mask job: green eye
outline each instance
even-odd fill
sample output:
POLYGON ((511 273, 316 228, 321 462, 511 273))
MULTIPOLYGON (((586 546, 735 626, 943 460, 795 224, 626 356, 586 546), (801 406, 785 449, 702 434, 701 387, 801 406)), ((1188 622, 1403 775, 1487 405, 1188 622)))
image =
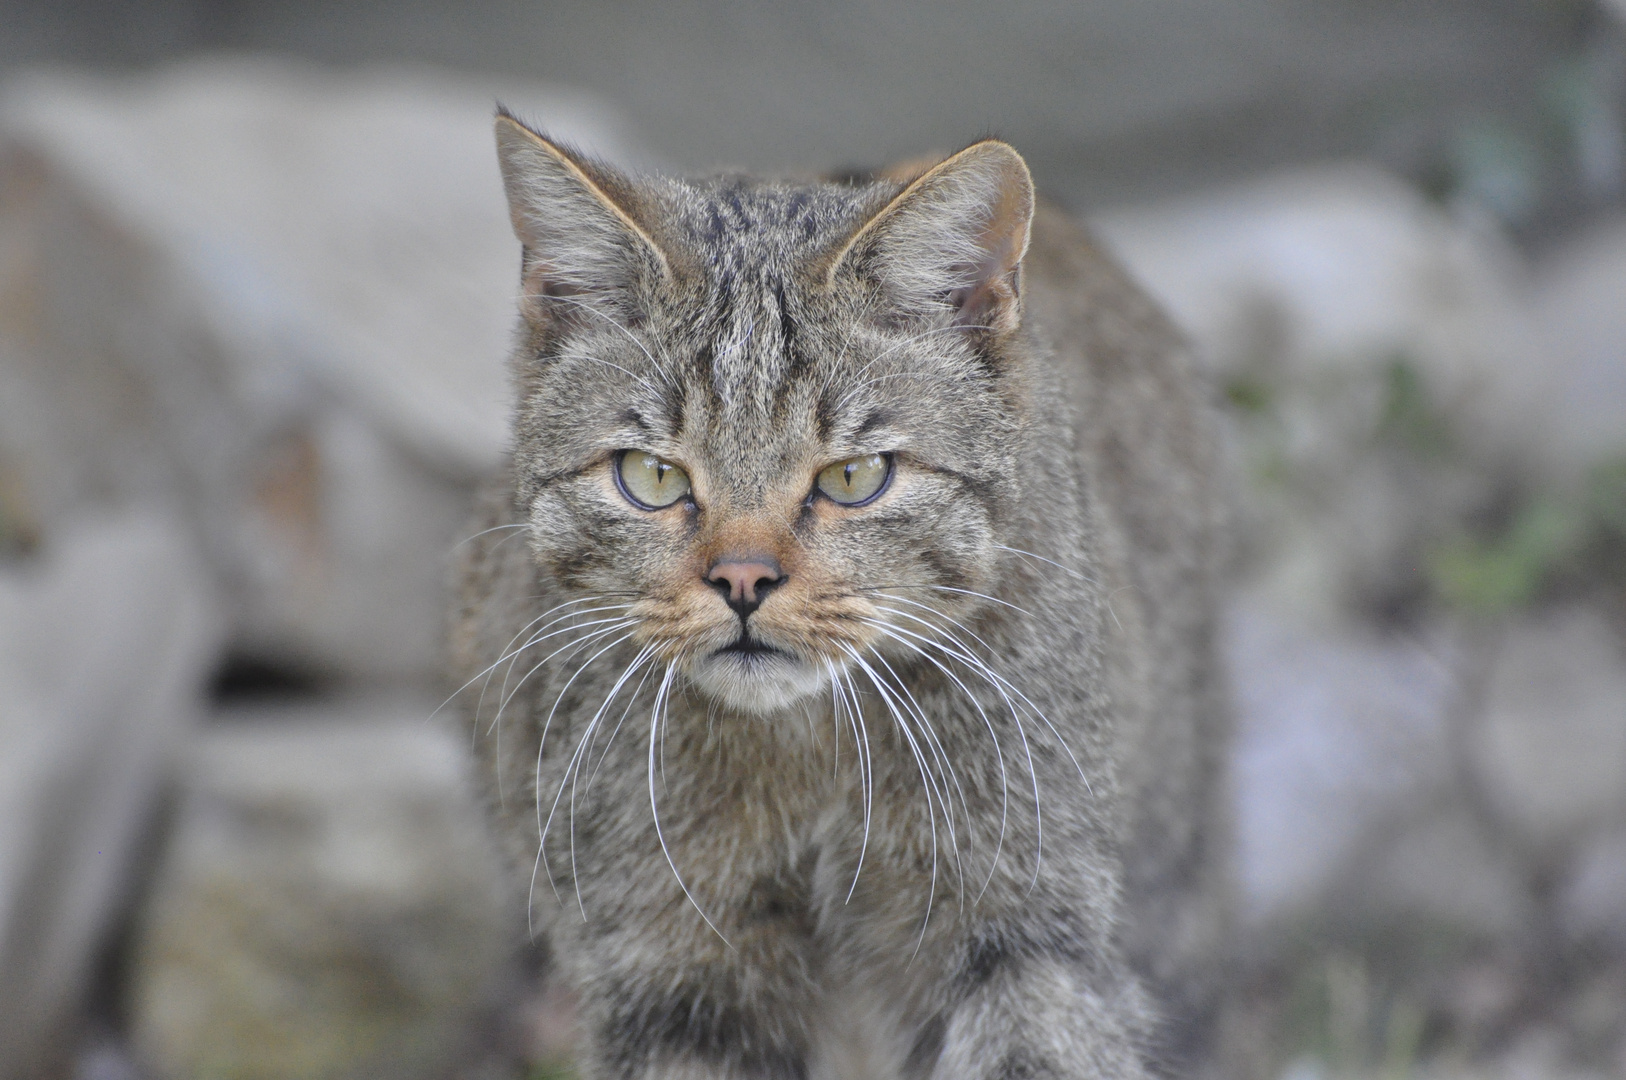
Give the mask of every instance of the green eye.
POLYGON ((852 506, 864 504, 877 496, 885 487, 891 472, 891 461, 889 455, 875 454, 850 459, 833 464, 820 471, 816 481, 817 489, 830 499, 840 504, 852 506))
POLYGON ((621 452, 617 462, 617 474, 622 492, 630 501, 641 508, 653 510, 671 506, 687 496, 691 489, 689 477, 683 469, 652 454, 635 450, 621 452))

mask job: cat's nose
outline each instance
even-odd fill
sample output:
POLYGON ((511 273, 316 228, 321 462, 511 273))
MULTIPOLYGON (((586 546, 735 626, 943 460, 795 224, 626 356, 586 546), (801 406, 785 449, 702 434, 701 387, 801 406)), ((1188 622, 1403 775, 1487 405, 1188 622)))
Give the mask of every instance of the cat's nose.
POLYGON ((706 581, 722 593, 728 604, 743 618, 759 607, 771 590, 787 580, 777 560, 767 555, 747 555, 740 557, 725 557, 713 564, 706 574, 706 581))

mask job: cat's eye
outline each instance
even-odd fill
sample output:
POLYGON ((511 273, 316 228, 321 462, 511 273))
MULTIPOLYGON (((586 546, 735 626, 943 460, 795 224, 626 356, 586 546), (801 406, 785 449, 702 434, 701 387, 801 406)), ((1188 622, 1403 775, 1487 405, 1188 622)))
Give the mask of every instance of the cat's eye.
POLYGON ((873 454, 853 458, 830 465, 819 473, 816 482, 818 491, 836 503, 849 506, 861 505, 877 497, 885 487, 891 474, 891 459, 889 455, 873 454))
POLYGON ((633 503, 643 509, 655 510, 671 506, 688 496, 691 490, 690 478, 682 468, 657 456, 643 451, 629 450, 621 453, 617 459, 616 470, 619 485, 624 495, 633 503))

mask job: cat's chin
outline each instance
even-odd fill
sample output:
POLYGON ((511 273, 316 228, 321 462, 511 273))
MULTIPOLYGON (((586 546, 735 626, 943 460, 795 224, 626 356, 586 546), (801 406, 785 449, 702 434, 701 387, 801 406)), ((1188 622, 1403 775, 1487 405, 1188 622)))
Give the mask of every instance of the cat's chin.
POLYGON ((692 666, 687 674, 691 685, 721 703, 738 711, 762 715, 777 713, 826 690, 829 677, 822 667, 808 663, 782 651, 742 653, 725 650, 713 653, 692 666))

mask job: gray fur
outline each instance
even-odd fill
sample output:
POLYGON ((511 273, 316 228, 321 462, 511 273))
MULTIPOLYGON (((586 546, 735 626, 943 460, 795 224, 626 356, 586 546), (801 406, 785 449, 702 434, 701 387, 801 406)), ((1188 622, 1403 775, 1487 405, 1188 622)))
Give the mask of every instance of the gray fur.
POLYGON ((1034 204, 1025 166, 1003 143, 981 142, 907 185, 627 178, 551 144, 503 115, 497 136, 517 232, 526 250, 513 376, 517 400, 511 477, 484 497, 481 535, 465 546, 453 651, 497 822, 530 888, 530 914, 583 1002, 588 1077, 1140 1077, 1200 1048, 1227 911, 1217 855, 1228 838, 1219 766, 1225 731, 1212 653, 1218 515, 1210 477, 1215 444, 1174 333, 1065 216, 1034 204), (612 478, 617 450, 648 450, 690 471, 694 503, 653 512, 631 506, 612 478), (766 552, 785 566, 784 580, 745 622, 703 578, 715 558, 766 552), (870 506, 846 508, 809 494, 824 465, 877 451, 895 455, 892 484, 870 506), (765 659, 715 656, 742 628, 784 651, 765 659))

